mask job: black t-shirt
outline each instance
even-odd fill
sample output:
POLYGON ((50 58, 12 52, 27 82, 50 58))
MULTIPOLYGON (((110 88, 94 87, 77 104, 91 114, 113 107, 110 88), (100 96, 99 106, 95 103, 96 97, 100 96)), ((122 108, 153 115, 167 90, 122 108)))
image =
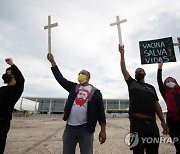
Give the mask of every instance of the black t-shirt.
POLYGON ((0 87, 0 118, 4 118, 8 120, 11 120, 12 116, 12 111, 13 113, 14 106, 20 97, 24 89, 24 79, 19 69, 14 65, 12 65, 11 68, 12 72, 14 75, 16 80, 16 84, 15 85, 7 86, 0 87))
POLYGON ((154 87, 151 85, 146 83, 142 83, 144 84, 138 82, 130 76, 128 80, 126 81, 128 86, 129 94, 130 104, 129 109, 129 113, 130 117, 135 113, 139 113, 151 116, 151 117, 155 118, 155 102, 159 100, 154 87))

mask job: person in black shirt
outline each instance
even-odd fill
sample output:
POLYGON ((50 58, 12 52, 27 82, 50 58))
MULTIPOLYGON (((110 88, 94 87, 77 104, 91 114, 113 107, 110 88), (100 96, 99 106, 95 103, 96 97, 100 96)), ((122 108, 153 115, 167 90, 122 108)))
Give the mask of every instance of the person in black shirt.
POLYGON ((120 62, 121 70, 125 80, 128 86, 130 103, 129 109, 130 129, 130 138, 131 136, 130 145, 130 149, 134 151, 132 152, 135 154, 144 154, 144 151, 146 151, 146 154, 158 154, 159 142, 159 130, 156 123, 156 114, 157 114, 161 122, 161 126, 163 127, 163 134, 167 134, 168 132, 168 128, 165 122, 162 112, 155 89, 151 84, 145 83, 144 78, 146 74, 143 68, 137 68, 135 71, 135 79, 132 78, 126 68, 124 56, 124 46, 119 45, 120 57, 121 55, 120 62), (135 140, 132 140, 134 136, 135 140), (151 140, 152 142, 148 142, 151 140))
POLYGON ((5 75, 4 73, 2 76, 2 80, 3 79, 5 84, 7 84, 7 86, 4 86, 0 87, 0 154, 3 154, 5 148, 7 135, 10 128, 10 122, 12 118, 12 114, 14 107, 16 103, 19 99, 24 89, 24 83, 25 81, 23 76, 20 71, 17 67, 18 66, 14 65, 13 60, 10 58, 5 59, 6 63, 10 65, 10 67, 6 69, 5 75))

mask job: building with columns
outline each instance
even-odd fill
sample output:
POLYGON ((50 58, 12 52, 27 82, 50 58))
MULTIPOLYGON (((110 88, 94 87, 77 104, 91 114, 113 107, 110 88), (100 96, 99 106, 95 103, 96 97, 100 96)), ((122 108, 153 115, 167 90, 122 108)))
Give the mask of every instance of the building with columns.
MULTIPOLYGON (((22 97, 21 101, 20 110, 23 110, 23 105, 30 101, 34 103, 34 113, 37 114, 60 114, 64 112, 64 108, 66 101, 67 98, 55 98, 37 97, 22 97)), ((106 113, 127 113, 129 108, 129 100, 127 99, 103 99, 104 103, 104 105, 106 113)))

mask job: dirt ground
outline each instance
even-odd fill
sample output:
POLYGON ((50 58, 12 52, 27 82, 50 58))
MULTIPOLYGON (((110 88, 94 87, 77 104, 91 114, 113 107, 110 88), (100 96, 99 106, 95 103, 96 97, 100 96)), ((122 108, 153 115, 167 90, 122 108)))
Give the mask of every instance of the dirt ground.
MULTIPOLYGON (((13 120, 11 122, 11 128, 8 135, 6 147, 5 154, 62 154, 62 136, 65 125, 65 122, 63 121, 61 116, 40 116, 22 117, 13 117, 13 120)), ((129 122, 128 118, 119 118, 107 118, 107 139, 104 144, 100 145, 98 139, 98 135, 100 128, 97 124, 95 135, 94 133, 94 154, 130 154, 133 152, 129 150, 129 147, 125 144, 124 139, 127 134, 128 134, 129 130, 129 122)), ((175 149, 173 144, 169 143, 160 143, 159 154, 175 154, 175 149)), ((79 154, 79 148, 77 145, 76 154, 79 154)), ((159 126, 159 120, 158 123, 159 126)), ((161 133, 161 128, 160 131, 161 133)))

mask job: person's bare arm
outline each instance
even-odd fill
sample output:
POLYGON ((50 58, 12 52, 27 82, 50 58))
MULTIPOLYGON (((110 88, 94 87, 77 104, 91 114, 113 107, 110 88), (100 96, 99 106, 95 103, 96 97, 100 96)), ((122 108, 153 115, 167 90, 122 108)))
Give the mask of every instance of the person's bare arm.
POLYGON ((103 144, 106 140, 106 125, 105 124, 101 124, 101 129, 99 135, 99 140, 100 144, 103 144))
POLYGON ((163 114, 162 109, 158 101, 156 101, 155 104, 156 112, 161 122, 161 125, 163 129, 163 132, 162 133, 166 135, 169 133, 169 129, 165 121, 163 114))
POLYGON ((158 69, 162 69, 163 63, 164 62, 160 62, 159 64, 158 62, 158 69))
POLYGON ((120 62, 121 70, 125 80, 128 80, 130 75, 129 74, 129 73, 126 68, 125 60, 124 55, 124 46, 120 46, 120 43, 119 46, 120 58, 120 62))

